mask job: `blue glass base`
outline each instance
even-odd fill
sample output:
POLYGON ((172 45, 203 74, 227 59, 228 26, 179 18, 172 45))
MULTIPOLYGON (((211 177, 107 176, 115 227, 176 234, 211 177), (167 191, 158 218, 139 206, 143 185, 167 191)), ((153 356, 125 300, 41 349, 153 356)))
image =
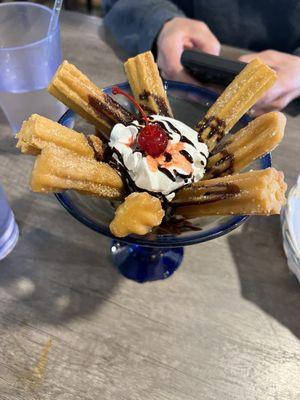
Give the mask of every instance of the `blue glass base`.
POLYGON ((145 247, 137 245, 130 245, 114 240, 112 243, 111 252, 114 263, 122 274, 125 277, 141 283, 158 280, 165 279, 171 276, 181 264, 184 251, 182 247, 172 248, 157 248, 145 247))

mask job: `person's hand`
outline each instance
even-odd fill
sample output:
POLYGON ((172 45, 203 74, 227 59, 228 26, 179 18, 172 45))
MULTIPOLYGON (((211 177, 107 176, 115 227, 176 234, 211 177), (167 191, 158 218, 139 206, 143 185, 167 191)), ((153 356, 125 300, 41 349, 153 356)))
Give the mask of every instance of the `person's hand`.
POLYGON ((157 41, 157 63, 161 71, 163 78, 199 84, 199 82, 192 78, 189 74, 185 72, 180 60, 182 54, 185 49, 191 49, 195 48, 207 53, 215 55, 219 55, 220 51, 220 43, 204 22, 182 17, 176 17, 165 23, 158 36, 157 41))
POLYGON ((277 72, 277 80, 273 86, 268 91, 262 99, 257 102, 253 109, 254 115, 259 115, 272 110, 279 110, 284 108, 294 99, 300 96, 300 57, 272 50, 268 50, 239 57, 241 61, 248 62, 255 58, 259 58, 277 72))

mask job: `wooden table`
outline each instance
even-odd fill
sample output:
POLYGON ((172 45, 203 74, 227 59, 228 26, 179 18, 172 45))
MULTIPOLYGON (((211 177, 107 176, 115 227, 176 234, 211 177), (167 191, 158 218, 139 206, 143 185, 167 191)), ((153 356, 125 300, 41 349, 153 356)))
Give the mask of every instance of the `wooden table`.
MULTIPOLYGON (((183 265, 169 280, 141 285, 121 277, 110 262, 109 240, 80 224, 64 211, 53 196, 45 196, 29 193, 28 184, 32 159, 19 155, 9 128, 2 115, 0 141, 0 179, 7 193, 20 227, 21 235, 17 248, 0 266, 0 400, 78 400, 209 400, 300 399, 300 318, 300 288, 295 278, 290 275, 283 250, 279 217, 253 218, 242 227, 231 234, 213 241, 186 248, 183 265)), ((111 47, 111 40, 104 31, 101 20, 65 11, 62 20, 62 38, 64 57, 73 62, 102 87, 125 79, 119 49, 111 47)), ((274 166, 284 170, 289 184, 294 183, 300 168, 299 158, 300 146, 299 117, 289 117, 285 139, 274 155, 274 166)), ((233 55, 233 50, 226 48, 224 53, 233 55)))

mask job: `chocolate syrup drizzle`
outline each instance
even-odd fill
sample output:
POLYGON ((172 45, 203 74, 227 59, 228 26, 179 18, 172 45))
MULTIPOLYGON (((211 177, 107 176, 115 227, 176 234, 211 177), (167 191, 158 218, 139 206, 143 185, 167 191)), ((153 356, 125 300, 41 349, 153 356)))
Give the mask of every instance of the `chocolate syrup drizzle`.
POLYGON ((206 173, 212 175, 210 176, 215 177, 223 175, 231 175, 234 171, 234 155, 230 153, 225 149, 218 153, 221 157, 215 164, 210 167, 206 169, 206 173), (229 164, 225 167, 224 165, 225 163, 229 164))
POLYGON ((148 106, 143 103, 140 103, 141 108, 145 111, 148 115, 155 114, 155 111, 148 106))
MULTIPOLYGON (((182 206, 205 204, 218 201, 235 196, 240 190, 237 185, 230 183, 211 185, 201 187, 206 190, 197 201, 190 201, 171 204, 171 210, 169 208, 170 204, 163 194, 149 191, 150 194, 157 197, 161 200, 163 208, 170 210, 167 217, 164 218, 163 222, 154 232, 158 234, 170 233, 173 234, 179 234, 188 230, 201 230, 201 228, 194 226, 191 222, 184 218, 179 218, 172 215, 175 208, 182 206)), ((131 124, 139 129, 141 128, 132 121, 139 119, 135 115, 131 113, 124 108, 117 102, 109 96, 105 94, 105 102, 93 96, 88 96, 88 103, 92 107, 102 120, 112 127, 117 121, 127 125, 131 124)), ((91 139, 88 138, 89 145, 93 148, 96 160, 104 160, 120 173, 123 179, 125 188, 126 195, 132 192, 140 192, 145 190, 136 186, 123 163, 122 156, 118 151, 107 146, 103 155, 98 154, 91 139)), ((195 129, 198 133, 198 140, 201 141, 215 137, 217 143, 224 137, 226 125, 225 121, 213 116, 204 119, 198 123, 195 129), (210 127, 207 137, 203 137, 203 132, 210 127)), ((234 156, 224 149, 219 153, 223 156, 217 161, 213 167, 207 170, 213 176, 220 175, 220 168, 214 169, 214 167, 222 167, 224 163, 229 162, 228 166, 222 170, 222 174, 229 174, 233 172, 234 156)), ((142 101, 149 101, 150 96, 154 100, 161 114, 167 116, 171 116, 167 104, 163 98, 145 90, 138 98, 142 101)), ((169 138, 173 136, 169 129, 180 135, 180 141, 195 147, 193 143, 185 136, 169 121, 154 121, 158 124, 165 130, 169 138)), ((184 177, 186 184, 193 174, 183 175, 174 169, 174 176, 167 168, 159 167, 158 169, 167 176, 171 181, 176 181, 176 176, 184 177)), ((193 157, 185 150, 179 151, 189 162, 193 163, 193 157)), ((156 114, 148 105, 141 103, 142 108, 149 114, 156 114)), ((165 157, 166 162, 172 161, 172 155, 166 152, 165 157)), ((205 154, 201 152, 201 155, 206 158, 205 154)), ((141 151, 139 148, 133 151, 141 151)), ((206 164, 201 160, 202 165, 206 164)))
MULTIPOLYGON (((173 132, 177 133, 180 137, 180 141, 188 144, 195 148, 195 147, 194 143, 181 133, 171 122, 166 120, 162 121, 158 121, 151 118, 151 116, 150 115, 149 120, 155 121, 155 123, 160 125, 166 132, 169 138, 172 138, 172 134, 173 132)), ((200 152, 201 155, 206 158, 205 154, 202 152, 200 152)))
POLYGON ((103 120, 112 127, 113 127, 117 120, 127 126, 131 122, 136 119, 136 116, 127 110, 123 107, 117 102, 108 95, 105 95, 105 98, 102 100, 101 98, 97 98, 91 95, 88 95, 88 103, 94 110, 99 116, 103 120))
MULTIPOLYGON (((193 142, 189 140, 186 136, 181 135, 181 142, 186 143, 194 147, 195 149, 195 146, 193 142)), ((206 159, 206 157, 203 152, 200 152, 200 154, 202 154, 206 159)))
POLYGON ((92 140, 89 135, 88 137, 87 135, 87 140, 89 145, 92 149, 94 153, 94 157, 96 161, 101 162, 99 161, 103 161, 103 151, 100 151, 96 149, 92 140))
POLYGON ((187 180, 192 177, 192 173, 188 174, 189 175, 183 174, 181 173, 176 170, 174 170, 174 174, 179 177, 184 178, 182 179, 187 180))
MULTIPOLYGON (((179 141, 189 144, 195 148, 195 145, 185 136, 169 121, 163 120, 165 121, 158 121, 150 116, 149 121, 154 123, 154 122, 162 127, 166 133, 169 139, 172 139, 172 135, 175 131, 180 137, 179 141)), ((183 174, 174 169, 172 175, 172 172, 166 168, 162 167, 158 167, 159 171, 165 174, 170 180, 174 182, 176 181, 176 177, 180 177, 184 179, 190 179, 192 176, 192 174, 183 174)), ((184 149, 179 152, 191 163, 193 163, 193 157, 184 149)), ((172 159, 172 154, 165 152, 165 161, 169 163, 172 159)), ((138 124, 132 123, 139 131, 142 128, 138 124)), ((202 152, 199 153, 205 158, 206 158, 205 154, 202 152)), ((135 149, 134 152, 138 151, 144 153, 139 149, 135 149)), ((203 165, 205 164, 202 160, 201 164, 203 165)), ((193 183, 193 178, 192 181, 193 183)))
MULTIPOLYGON (((104 160, 109 163, 112 167, 118 171, 123 178, 126 194, 133 192, 140 192, 145 190, 137 186, 131 177, 123 162, 122 155, 114 148, 112 149, 107 146, 104 156, 104 160)), ((157 121, 153 118, 149 117, 149 122, 159 124, 165 131, 169 139, 173 138, 172 134, 175 132, 180 136, 180 141, 190 144, 195 147, 193 143, 187 138, 169 121, 157 121)), ((172 171, 162 166, 158 166, 158 170, 169 178, 173 182, 175 182, 177 177, 184 179, 184 183, 193 182, 192 173, 188 174, 183 174, 175 169, 172 171)), ((164 208, 166 209, 169 203, 167 196, 157 192, 153 192, 146 190, 152 195, 160 199, 164 208)), ((193 163, 193 157, 184 149, 179 152, 191 163, 193 163)), ((144 127, 134 120, 130 125, 136 127, 139 131, 144 127)), ((172 159, 172 155, 165 151, 165 161, 169 163, 172 159)), ((141 152, 144 157, 145 155, 140 148, 136 147, 132 152, 141 152)), ((201 152, 201 153, 205 159, 205 154, 201 152)))
POLYGON ((180 150, 179 153, 184 156, 187 160, 188 161, 191 163, 193 163, 193 159, 191 155, 184 149, 182 150, 180 150))
POLYGON ((108 135, 104 132, 97 128, 95 128, 95 136, 96 136, 101 139, 103 143, 108 143, 109 141, 108 135))
POLYGON ((238 185, 231 183, 217 183, 219 184, 211 185, 201 186, 201 189, 208 189, 201 194, 201 198, 197 198, 197 200, 185 201, 179 202, 173 204, 173 208, 176 208, 184 206, 198 205, 211 203, 233 197, 239 193, 240 193, 240 189, 238 185))
MULTIPOLYGON (((170 171, 166 168, 159 166, 158 165, 158 170, 167 176, 171 181, 175 182, 176 180, 176 176, 173 175, 171 171, 170 171)), ((177 172, 175 169, 174 172, 175 174, 175 170, 177 172)))
POLYGON ((198 140, 200 141, 204 141, 205 143, 205 139, 210 139, 214 137, 216 138, 216 142, 218 142, 224 137, 226 125, 226 122, 214 116, 210 116, 212 117, 205 117, 196 125, 195 129, 198 133, 198 140), (204 131, 208 128, 210 128, 209 133, 208 131, 207 137, 204 137, 204 131))
POLYGON ((184 232, 193 231, 198 231, 202 230, 202 228, 194 225, 191 221, 188 220, 184 217, 168 216, 170 217, 165 217, 160 225, 152 230, 152 234, 171 234, 178 235, 184 232))
POLYGON ((170 162, 172 159, 172 155, 170 153, 166 152, 164 153, 165 159, 166 162, 170 162))
MULTIPOLYGON (((139 99, 142 101, 146 101, 148 102, 150 97, 153 99, 157 106, 159 111, 159 114, 166 116, 171 117, 168 106, 164 98, 148 91, 144 90, 139 96, 139 99)), ((148 108, 147 104, 146 106, 142 103, 142 108, 147 107, 148 108)), ((158 112, 153 112, 152 110, 151 114, 155 114, 158 112)), ((145 111, 149 112, 146 110, 145 110, 145 111)))
MULTIPOLYGON (((118 150, 114 148, 112 149, 108 146, 107 146, 104 153, 104 161, 106 162, 114 169, 119 173, 123 180, 125 196, 126 196, 133 192, 143 192, 146 190, 137 186, 134 181, 131 177, 127 169, 123 163, 122 156, 118 150), (117 161, 113 156, 115 155, 117 157, 117 161)), ((162 207, 166 210, 169 203, 165 195, 161 194, 163 193, 154 192, 147 190, 148 193, 153 196, 159 198, 162 204, 162 207)))

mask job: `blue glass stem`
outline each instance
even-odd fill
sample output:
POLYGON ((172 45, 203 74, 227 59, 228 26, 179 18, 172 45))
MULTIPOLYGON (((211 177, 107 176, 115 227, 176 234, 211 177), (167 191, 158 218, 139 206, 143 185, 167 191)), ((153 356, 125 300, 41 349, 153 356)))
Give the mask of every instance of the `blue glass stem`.
POLYGON ((131 245, 114 240, 112 243, 111 252, 114 263, 118 268, 122 275, 137 282, 141 283, 158 280, 165 279, 171 276, 180 265, 182 261, 184 251, 182 247, 170 248, 146 247, 138 245, 131 245))

